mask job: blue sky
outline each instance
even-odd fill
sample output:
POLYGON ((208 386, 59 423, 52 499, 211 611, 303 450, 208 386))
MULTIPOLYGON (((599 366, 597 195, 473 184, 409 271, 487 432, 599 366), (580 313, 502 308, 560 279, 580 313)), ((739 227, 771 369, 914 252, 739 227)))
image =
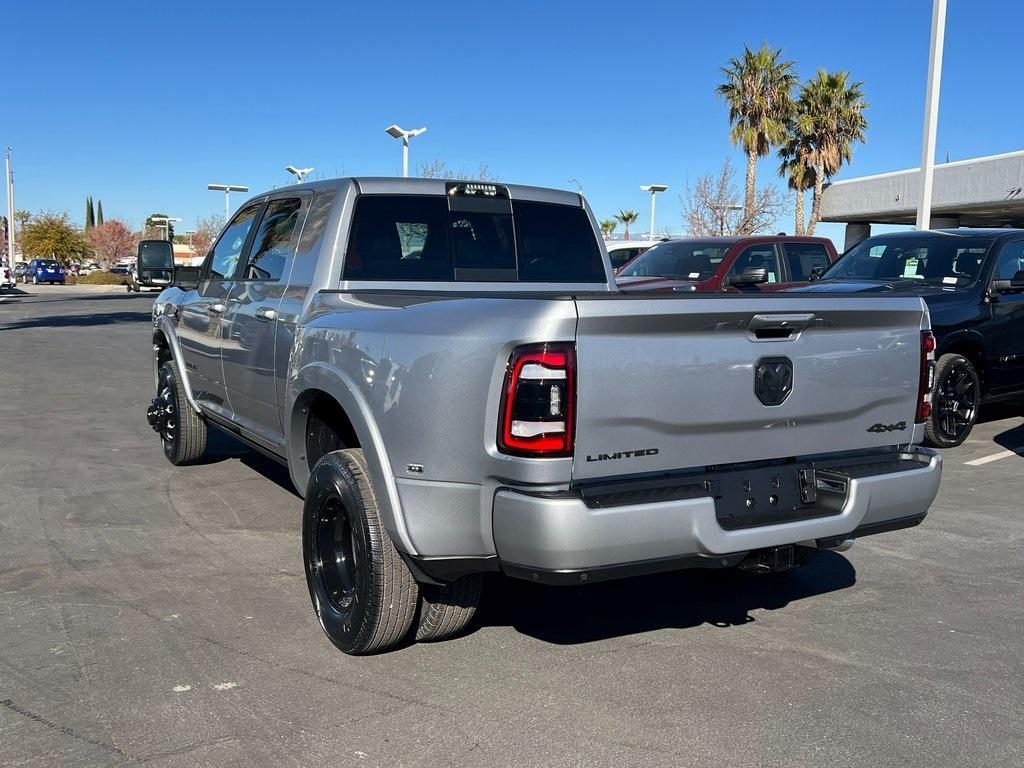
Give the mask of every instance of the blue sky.
MULTIPOLYGON (((318 176, 400 174, 400 144, 383 132, 390 123, 429 129, 412 143, 412 165, 438 157, 454 168, 476 169, 483 162, 503 180, 568 188, 570 176, 579 179, 599 218, 632 206, 646 228, 648 199, 638 185, 655 181, 672 187, 659 198, 657 227, 681 231, 679 194, 699 176, 716 170, 728 155, 741 175, 744 159, 728 142, 725 107, 713 95, 722 64, 746 44, 782 47, 805 78, 819 67, 849 69, 864 85, 870 105, 868 138, 840 179, 918 165, 931 7, 930 0, 747 2, 560 3, 420 2, 169 3, 152 16, 141 3, 63 2, 6 3, 1 33, 5 70, 13 73, 0 104, 0 144, 15 146, 17 208, 67 210, 81 223, 87 194, 103 200, 105 214, 138 224, 149 212, 163 211, 191 222, 223 210, 223 196, 206 190, 207 182, 245 183, 255 191, 287 183, 286 164, 316 166, 318 176)), ((939 161, 1021 149, 1020 30, 1024 25, 1024 4, 1008 0, 950 0, 937 152, 939 161)), ((774 157, 761 163, 759 180, 777 183, 774 157)), ((789 215, 778 226, 792 231, 789 215)), ((835 225, 824 234, 842 237, 835 225)))

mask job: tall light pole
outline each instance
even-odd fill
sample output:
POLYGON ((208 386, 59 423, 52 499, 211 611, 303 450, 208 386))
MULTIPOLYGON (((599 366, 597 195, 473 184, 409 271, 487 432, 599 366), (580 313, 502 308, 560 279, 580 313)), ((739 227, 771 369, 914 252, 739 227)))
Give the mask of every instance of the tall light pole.
POLYGON ((284 169, 295 176, 298 183, 302 183, 306 175, 314 170, 314 167, 300 168, 290 165, 284 169))
POLYGON ((13 270, 15 259, 15 253, 16 229, 14 216, 15 212, 14 195, 14 187, 13 174, 11 166, 11 157, 12 147, 8 146, 6 150, 6 173, 5 178, 7 198, 8 240, 7 246, 8 250, 8 266, 13 270))
POLYGON ((930 226, 933 183, 934 160, 940 91, 946 9, 946 0, 933 0, 933 8, 928 75, 925 104, 922 150, 920 197, 915 227, 919 230, 927 230, 930 226))
POLYGON ((177 218, 165 216, 156 216, 149 219, 155 222, 162 221, 165 229, 165 238, 169 241, 171 238, 169 232, 171 222, 181 222, 182 218, 177 218))
POLYGON ((667 190, 669 186, 660 184, 641 185, 641 190, 651 192, 651 197, 649 235, 650 240, 654 240, 655 222, 655 208, 656 194, 667 190))
POLYGON ((247 192, 250 187, 242 185, 218 184, 208 184, 208 190, 215 191, 223 191, 225 194, 225 214, 224 219, 226 223, 230 214, 230 192, 247 192))
POLYGON ((414 137, 419 136, 427 130, 426 127, 410 130, 406 130, 401 128, 394 123, 385 130, 388 134, 397 139, 401 139, 403 148, 403 160, 402 165, 403 173, 403 177, 408 177, 408 164, 409 140, 414 137))

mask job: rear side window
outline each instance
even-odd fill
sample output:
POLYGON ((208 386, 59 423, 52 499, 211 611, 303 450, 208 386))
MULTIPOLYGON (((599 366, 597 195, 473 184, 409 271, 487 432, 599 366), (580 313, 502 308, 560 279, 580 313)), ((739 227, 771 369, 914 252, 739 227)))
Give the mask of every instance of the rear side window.
POLYGON ((823 245, 815 243, 785 243, 784 247, 790 272, 790 280, 795 281, 808 281, 811 274, 816 270, 820 273, 827 269, 830 263, 827 251, 823 245))
POLYGON ((301 202, 298 198, 273 200, 269 203, 257 229, 241 279, 269 281, 277 281, 282 278, 286 265, 294 252, 298 235, 297 226, 301 202))
POLYGON ((605 282, 605 273, 597 242, 585 210, 571 206, 508 200, 449 199, 439 196, 366 195, 357 199, 345 262, 343 280, 420 281, 605 282))

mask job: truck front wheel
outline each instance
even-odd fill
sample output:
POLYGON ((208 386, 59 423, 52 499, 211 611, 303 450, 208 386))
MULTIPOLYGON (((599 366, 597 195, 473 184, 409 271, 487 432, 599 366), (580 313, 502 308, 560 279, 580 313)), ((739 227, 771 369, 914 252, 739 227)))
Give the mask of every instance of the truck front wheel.
POLYGON ((384 528, 363 451, 359 449, 344 449, 325 454, 313 468, 307 488, 303 517, 303 549, 306 577, 312 603, 322 628, 332 643, 347 654, 367 654, 385 651, 399 643, 409 631, 415 618, 420 589, 384 528))
POLYGON ((167 360, 160 366, 158 390, 147 412, 149 423, 160 435, 165 455, 172 464, 181 466, 196 462, 203 456, 207 441, 207 427, 203 418, 190 407, 183 385, 172 362, 167 360))

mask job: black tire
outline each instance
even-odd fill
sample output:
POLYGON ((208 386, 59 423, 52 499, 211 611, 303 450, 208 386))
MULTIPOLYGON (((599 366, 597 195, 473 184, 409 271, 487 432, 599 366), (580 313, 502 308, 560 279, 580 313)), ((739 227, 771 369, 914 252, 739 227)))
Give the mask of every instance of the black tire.
POLYGON ((322 628, 333 644, 346 653, 355 655, 382 652, 395 646, 405 638, 415 618, 420 589, 384 528, 362 449, 343 449, 324 454, 313 469, 308 483, 303 515, 303 550, 305 570, 311 601, 322 628))
POLYGON ((464 576, 445 586, 425 585, 421 586, 421 603, 415 639, 419 641, 435 641, 447 639, 461 633, 471 621, 480 602, 483 580, 483 576, 478 574, 464 576))
POLYGON ((962 444, 968 437, 976 421, 981 398, 981 388, 980 377, 971 361, 960 354, 943 354, 936 364, 934 385, 932 395, 932 414, 926 424, 924 441, 927 446, 938 448, 951 448, 962 444))
POLYGON ((203 455, 206 447, 208 434, 205 421, 188 403, 184 387, 179 378, 173 362, 167 360, 160 368, 160 383, 158 387, 157 398, 168 411, 169 416, 160 434, 165 455, 172 464, 179 466, 197 462, 203 455))

